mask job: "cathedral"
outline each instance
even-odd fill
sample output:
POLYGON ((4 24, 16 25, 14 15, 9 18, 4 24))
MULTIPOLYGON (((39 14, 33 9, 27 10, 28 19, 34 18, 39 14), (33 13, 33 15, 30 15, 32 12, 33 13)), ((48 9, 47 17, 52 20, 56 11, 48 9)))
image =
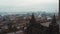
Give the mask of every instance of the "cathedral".
POLYGON ((52 18, 52 20, 50 24, 49 23, 49 27, 42 26, 39 22, 38 24, 35 18, 33 13, 31 17, 31 18, 26 30, 25 29, 25 34, 59 34, 59 26, 56 22, 55 14, 52 18))

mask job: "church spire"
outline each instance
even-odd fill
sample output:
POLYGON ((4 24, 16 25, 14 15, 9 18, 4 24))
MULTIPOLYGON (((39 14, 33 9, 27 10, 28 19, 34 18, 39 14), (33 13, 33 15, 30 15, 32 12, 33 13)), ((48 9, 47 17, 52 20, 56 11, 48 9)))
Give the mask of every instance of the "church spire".
POLYGON ((56 21, 55 14, 52 19, 52 21, 50 25, 49 26, 49 33, 52 34, 58 34, 59 32, 59 26, 56 21))
POLYGON ((54 13, 54 16, 52 18, 52 24, 56 24, 56 18, 54 13))
POLYGON ((36 20, 34 16, 34 14, 33 12, 31 18, 30 23, 36 23, 36 20))
POLYGON ((36 22, 33 12, 30 20, 29 25, 27 28, 27 34, 32 34, 32 26, 33 28, 36 22))

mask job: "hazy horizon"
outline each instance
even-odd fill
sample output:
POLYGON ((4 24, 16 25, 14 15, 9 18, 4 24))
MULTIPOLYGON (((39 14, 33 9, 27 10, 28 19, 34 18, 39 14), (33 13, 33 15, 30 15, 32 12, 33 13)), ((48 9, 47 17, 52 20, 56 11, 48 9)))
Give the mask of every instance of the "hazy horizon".
POLYGON ((59 8, 59 0, 0 0, 0 12, 25 12, 34 11, 32 12, 40 11, 53 12, 58 12, 59 8))

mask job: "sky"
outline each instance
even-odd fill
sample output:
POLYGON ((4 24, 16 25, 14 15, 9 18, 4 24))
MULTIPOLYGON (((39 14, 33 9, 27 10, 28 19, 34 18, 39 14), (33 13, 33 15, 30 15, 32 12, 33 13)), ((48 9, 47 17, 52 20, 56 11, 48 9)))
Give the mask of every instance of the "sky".
POLYGON ((0 0, 0 12, 25 12, 34 11, 32 12, 41 11, 52 12, 56 11, 55 12, 57 11, 58 13, 59 4, 59 0, 0 0))

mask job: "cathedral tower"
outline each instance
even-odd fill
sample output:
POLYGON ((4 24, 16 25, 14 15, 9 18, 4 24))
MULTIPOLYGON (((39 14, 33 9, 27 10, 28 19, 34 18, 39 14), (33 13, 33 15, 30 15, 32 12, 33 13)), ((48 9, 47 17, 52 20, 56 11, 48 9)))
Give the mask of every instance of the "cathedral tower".
POLYGON ((49 26, 49 33, 52 34, 59 34, 59 26, 56 21, 55 14, 52 19, 52 21, 49 26))

